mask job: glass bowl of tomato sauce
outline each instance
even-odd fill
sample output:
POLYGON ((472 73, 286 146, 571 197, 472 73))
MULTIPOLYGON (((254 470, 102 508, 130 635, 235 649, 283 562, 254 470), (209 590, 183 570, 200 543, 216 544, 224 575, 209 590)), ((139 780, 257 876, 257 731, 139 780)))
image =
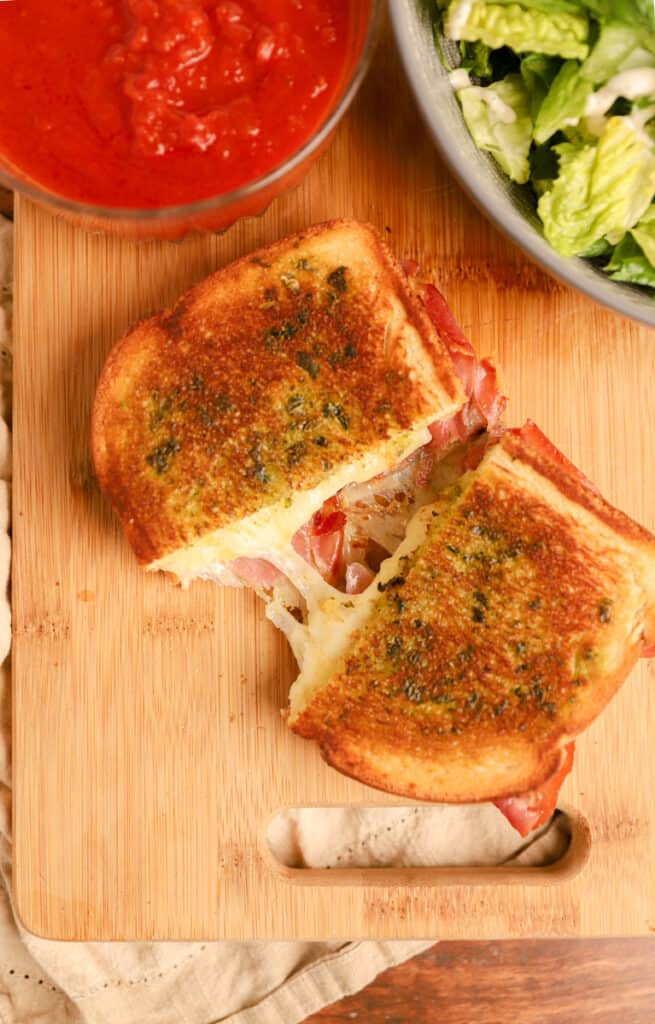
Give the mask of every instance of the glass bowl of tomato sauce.
POLYGON ((376 37, 380 0, 67 0, 61 5, 48 0, 6 0, 0 4, 0 154, 0 181, 90 230, 141 238, 175 238, 196 230, 222 231, 241 217, 261 214, 276 196, 296 186, 325 147, 366 72, 376 37))

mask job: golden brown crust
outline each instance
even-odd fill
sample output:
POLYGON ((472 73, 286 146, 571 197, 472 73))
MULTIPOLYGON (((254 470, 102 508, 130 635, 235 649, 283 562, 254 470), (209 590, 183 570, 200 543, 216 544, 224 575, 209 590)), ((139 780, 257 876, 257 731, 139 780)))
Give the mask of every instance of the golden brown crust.
POLYGON ((383 585, 367 623, 356 633, 345 660, 326 687, 318 691, 291 726, 302 735, 317 739, 327 762, 374 787, 420 799, 461 802, 499 798, 536 788, 553 773, 561 748, 589 725, 620 687, 655 628, 655 538, 610 507, 581 481, 568 479, 542 450, 511 434, 490 451, 477 472, 461 482, 448 505, 436 504, 427 537, 383 585), (591 522, 581 518, 581 508, 593 515, 591 522))
POLYGON ((411 799, 443 803, 475 803, 521 795, 543 785, 555 772, 561 763, 560 748, 541 751, 535 748, 512 750, 510 745, 505 752, 507 761, 512 757, 521 758, 522 768, 520 776, 513 772, 508 782, 508 773, 496 766, 494 758, 486 764, 481 758, 476 776, 468 790, 462 789, 462 774, 461 761, 456 750, 440 765, 429 763, 405 751, 400 755, 384 746, 363 751, 356 743, 339 745, 332 749, 329 740, 322 743, 320 747, 322 757, 329 765, 344 774, 374 788, 411 799))
POLYGON ((319 483, 333 468, 352 461, 378 443, 400 434, 428 418, 451 413, 464 403, 462 386, 445 347, 378 234, 369 225, 337 221, 317 226, 231 264, 191 289, 172 309, 140 322, 122 338, 109 356, 99 381, 93 416, 92 445, 98 479, 120 515, 126 533, 141 561, 148 564, 212 531, 319 483))
POLYGON ((566 459, 530 420, 522 429, 508 431, 504 441, 504 449, 510 457, 519 459, 549 481, 569 500, 575 502, 597 517, 604 525, 630 542, 651 544, 654 538, 650 532, 605 500, 592 483, 566 459))

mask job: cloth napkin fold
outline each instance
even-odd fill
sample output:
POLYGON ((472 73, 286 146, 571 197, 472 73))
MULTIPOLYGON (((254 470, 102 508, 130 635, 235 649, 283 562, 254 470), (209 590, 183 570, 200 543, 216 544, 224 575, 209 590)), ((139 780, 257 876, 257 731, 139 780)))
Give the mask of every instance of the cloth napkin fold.
MULTIPOLYGON (((0 1024, 208 1024, 222 1020, 234 1024, 296 1024, 323 1006, 362 988, 380 972, 428 948, 432 941, 411 942, 131 943, 66 943, 44 940, 24 931, 14 917, 11 902, 11 700, 9 576, 10 558, 11 283, 12 263, 12 224, 0 217, 0 663, 0 972, 0 1024)), ((272 823, 268 840, 275 855, 286 864, 311 867, 459 864, 542 863, 557 859, 569 842, 564 818, 558 817, 526 844, 493 807, 483 805, 460 808, 427 806, 414 808, 307 810, 289 812, 272 823)), ((63 807, 61 827, 67 826, 63 807)))

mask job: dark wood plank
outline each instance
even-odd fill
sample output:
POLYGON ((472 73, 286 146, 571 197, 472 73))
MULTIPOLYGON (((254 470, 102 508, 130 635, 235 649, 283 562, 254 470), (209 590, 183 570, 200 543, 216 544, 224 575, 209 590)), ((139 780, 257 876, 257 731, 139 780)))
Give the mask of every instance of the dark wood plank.
POLYGON ((307 1019, 306 1024, 339 1024, 357 1022, 367 1024, 545 1024, 652 1024, 655 1019, 655 938, 586 941, 572 940, 490 942, 443 942, 406 963, 385 972, 360 993, 338 1002, 307 1019))

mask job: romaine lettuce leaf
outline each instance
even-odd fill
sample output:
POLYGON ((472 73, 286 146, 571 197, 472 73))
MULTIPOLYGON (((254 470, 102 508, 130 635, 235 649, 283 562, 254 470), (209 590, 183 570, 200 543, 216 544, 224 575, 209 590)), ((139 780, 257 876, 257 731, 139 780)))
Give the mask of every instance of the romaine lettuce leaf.
POLYGON ((580 64, 576 61, 570 60, 563 64, 546 95, 535 120, 534 131, 535 142, 539 144, 544 143, 559 130, 578 123, 584 112, 587 99, 593 88, 592 83, 583 79, 580 75, 580 64))
POLYGON ((527 92, 521 77, 517 75, 509 75, 503 80, 486 87, 472 86, 462 89, 458 93, 466 123, 477 146, 491 153, 510 178, 518 183, 524 183, 529 179, 530 169, 528 157, 532 139, 532 123, 529 113, 527 92))
POLYGON ((599 37, 589 56, 582 65, 580 73, 583 78, 595 84, 604 83, 620 71, 641 67, 655 67, 655 34, 637 25, 614 21, 611 21, 602 26, 599 37))
POLYGON ((453 40, 480 41, 492 48, 506 46, 518 53, 535 52, 571 59, 584 60, 588 54, 589 21, 585 13, 571 13, 567 11, 555 11, 547 13, 537 9, 528 9, 516 3, 487 3, 482 0, 453 0, 448 9, 445 21, 445 34, 453 40))
POLYGON ((565 255, 581 254, 600 238, 606 237, 613 245, 638 222, 650 204, 655 192, 655 148, 648 138, 637 131, 628 117, 611 117, 596 145, 589 143, 563 143, 554 147, 559 157, 559 173, 551 189, 541 196, 538 203, 538 212, 543 223, 545 236, 557 251, 565 255))
POLYGON ((532 187, 538 196, 551 189, 559 171, 559 164, 558 157, 552 146, 546 145, 532 147, 530 154, 530 175, 532 187))
POLYGON ((547 56, 537 53, 530 53, 521 59, 520 72, 527 90, 529 101, 530 115, 534 121, 542 104, 561 65, 561 61, 557 58, 547 56))
POLYGON ((655 287, 655 268, 633 237, 631 233, 627 233, 623 239, 615 248, 610 261, 604 269, 609 275, 612 280, 652 287, 655 287))
POLYGON ((579 255, 585 258, 591 259, 611 256, 613 249, 613 247, 606 239, 602 238, 595 242, 581 253, 579 255))
POLYGON ((650 205, 635 227, 631 229, 630 233, 642 250, 646 257, 655 269, 655 205, 650 205))
POLYGON ((585 4, 579 0, 492 0, 493 4, 510 5, 519 2, 521 7, 526 9, 539 11, 548 14, 565 12, 575 14, 580 14, 584 13, 585 4))
POLYGON ((479 41, 473 42, 468 42, 462 41, 460 44, 460 49, 462 60, 460 66, 479 79, 487 79, 493 77, 493 72, 490 60, 491 50, 487 45, 479 41))
POLYGON ((602 21, 610 20, 623 21, 630 26, 639 23, 645 27, 655 30, 655 6, 651 0, 581 0, 582 4, 596 17, 602 21))

